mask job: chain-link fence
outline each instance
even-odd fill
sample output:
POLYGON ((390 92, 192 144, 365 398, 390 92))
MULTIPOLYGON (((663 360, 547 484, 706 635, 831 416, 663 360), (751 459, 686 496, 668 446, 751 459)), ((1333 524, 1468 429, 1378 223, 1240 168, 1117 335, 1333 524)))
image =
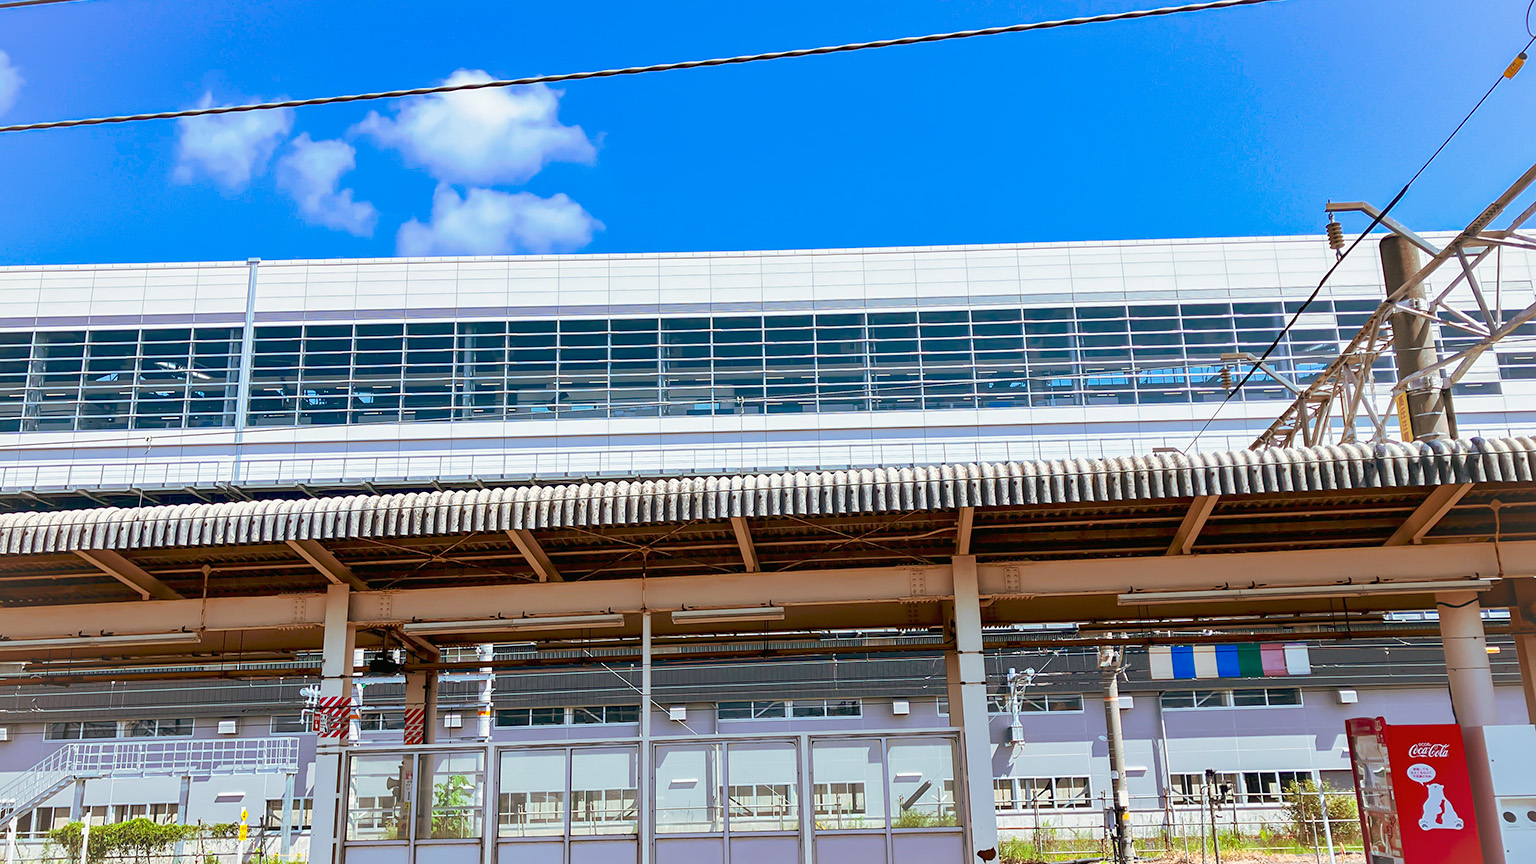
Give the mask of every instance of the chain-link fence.
MULTIPOLYGON (((1235 803, 1218 792, 1181 796, 1176 792, 1164 797, 1131 798, 1129 827, 1138 858, 1171 862, 1216 862, 1240 858, 1246 862, 1271 857, 1276 860, 1338 864, 1361 860, 1361 839, 1354 792, 1302 787, 1274 796, 1275 800, 1235 803)), ((1113 814, 1108 797, 1102 795, 1078 808, 1023 807, 999 812, 1002 861, 1007 864, 1110 858, 1113 850, 1113 814)))

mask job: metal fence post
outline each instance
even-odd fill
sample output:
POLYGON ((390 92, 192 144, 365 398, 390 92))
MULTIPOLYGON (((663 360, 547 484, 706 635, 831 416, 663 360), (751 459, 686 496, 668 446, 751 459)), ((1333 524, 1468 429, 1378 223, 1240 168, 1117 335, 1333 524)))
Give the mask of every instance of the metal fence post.
POLYGON ((1031 787, 1030 793, 1033 816, 1032 825, 1033 830, 1032 841, 1037 857, 1043 857, 1045 852, 1041 839, 1040 824, 1040 816, 1038 796, 1035 789, 1031 787))
POLYGON ((1207 787, 1202 783, 1199 803, 1200 811, 1197 817, 1199 824, 1201 858, 1202 864, 1206 863, 1206 817, 1204 812, 1206 809, 1206 800, 1208 796, 1207 787))
MULTIPOLYGON (((177 820, 180 825, 191 825, 189 815, 191 775, 183 775, 180 779, 180 788, 178 801, 177 820)), ((180 864, 184 861, 185 845, 185 839, 178 839, 175 844, 173 852, 173 864, 180 864)))
POLYGON ((1219 846, 1219 829, 1216 810, 1216 799, 1207 793, 1207 800, 1211 825, 1212 852, 1215 864, 1221 864, 1221 856, 1219 846))
POLYGON ((296 774, 289 773, 285 775, 284 793, 281 803, 280 836, 279 841, 279 854, 285 861, 289 856, 291 851, 292 823, 292 812, 294 801, 296 774))
POLYGON ((1328 800, 1325 792, 1320 783, 1318 791, 1321 808, 1321 817, 1323 825, 1325 840, 1327 844, 1330 864, 1337 864, 1330 822, 1328 800))

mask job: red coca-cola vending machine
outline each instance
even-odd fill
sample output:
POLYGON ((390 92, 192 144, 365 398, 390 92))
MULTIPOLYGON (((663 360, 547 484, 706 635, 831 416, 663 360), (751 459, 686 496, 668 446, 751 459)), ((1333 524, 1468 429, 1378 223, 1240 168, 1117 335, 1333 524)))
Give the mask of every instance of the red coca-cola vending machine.
POLYGON ((1349 719, 1346 725, 1368 864, 1479 864, 1483 861, 1461 728, 1454 724, 1416 725, 1392 725, 1379 718, 1349 719))

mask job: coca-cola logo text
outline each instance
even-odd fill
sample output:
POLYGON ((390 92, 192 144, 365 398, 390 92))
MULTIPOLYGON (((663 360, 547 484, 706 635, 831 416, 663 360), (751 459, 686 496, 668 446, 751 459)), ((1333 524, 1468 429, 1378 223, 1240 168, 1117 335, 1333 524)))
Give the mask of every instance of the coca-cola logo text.
POLYGON ((1420 743, 1411 746, 1408 751, 1409 758, 1449 758, 1449 745, 1442 743, 1420 743))

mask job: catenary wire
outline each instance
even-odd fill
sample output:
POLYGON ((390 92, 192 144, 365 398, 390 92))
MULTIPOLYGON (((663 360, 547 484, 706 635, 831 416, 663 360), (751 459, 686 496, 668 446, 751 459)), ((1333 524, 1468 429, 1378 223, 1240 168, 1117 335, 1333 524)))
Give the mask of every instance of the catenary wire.
POLYGON ((0 133, 125 123, 391 99, 415 96, 624 76, 851 52, 864 50, 1069 27, 1279 2, 1275 0, 1215 0, 1196 4, 1148 9, 918 36, 718 58, 581 72, 372 92, 368 93, 145 113, 0 126, 0 133))
MULTIPOLYGON (((1349 256, 1387 217, 1420 177, 1446 148, 1508 76, 1501 71, 1500 75, 1389 202, 1336 260, 1272 342, 1219 404, 1182 452, 1189 452, 1218 417, 1223 409, 1242 389, 1279 345, 1284 338, 1319 295, 1329 280, 1349 256)), ((1536 41, 1534 34, 1519 53, 1523 55, 1536 41)), ((1536 7, 1536 0, 1531 1, 1536 7)))
POLYGON ((0 0, 0 9, 6 9, 33 6, 48 5, 62 3, 84 2, 81 0, 0 0))

